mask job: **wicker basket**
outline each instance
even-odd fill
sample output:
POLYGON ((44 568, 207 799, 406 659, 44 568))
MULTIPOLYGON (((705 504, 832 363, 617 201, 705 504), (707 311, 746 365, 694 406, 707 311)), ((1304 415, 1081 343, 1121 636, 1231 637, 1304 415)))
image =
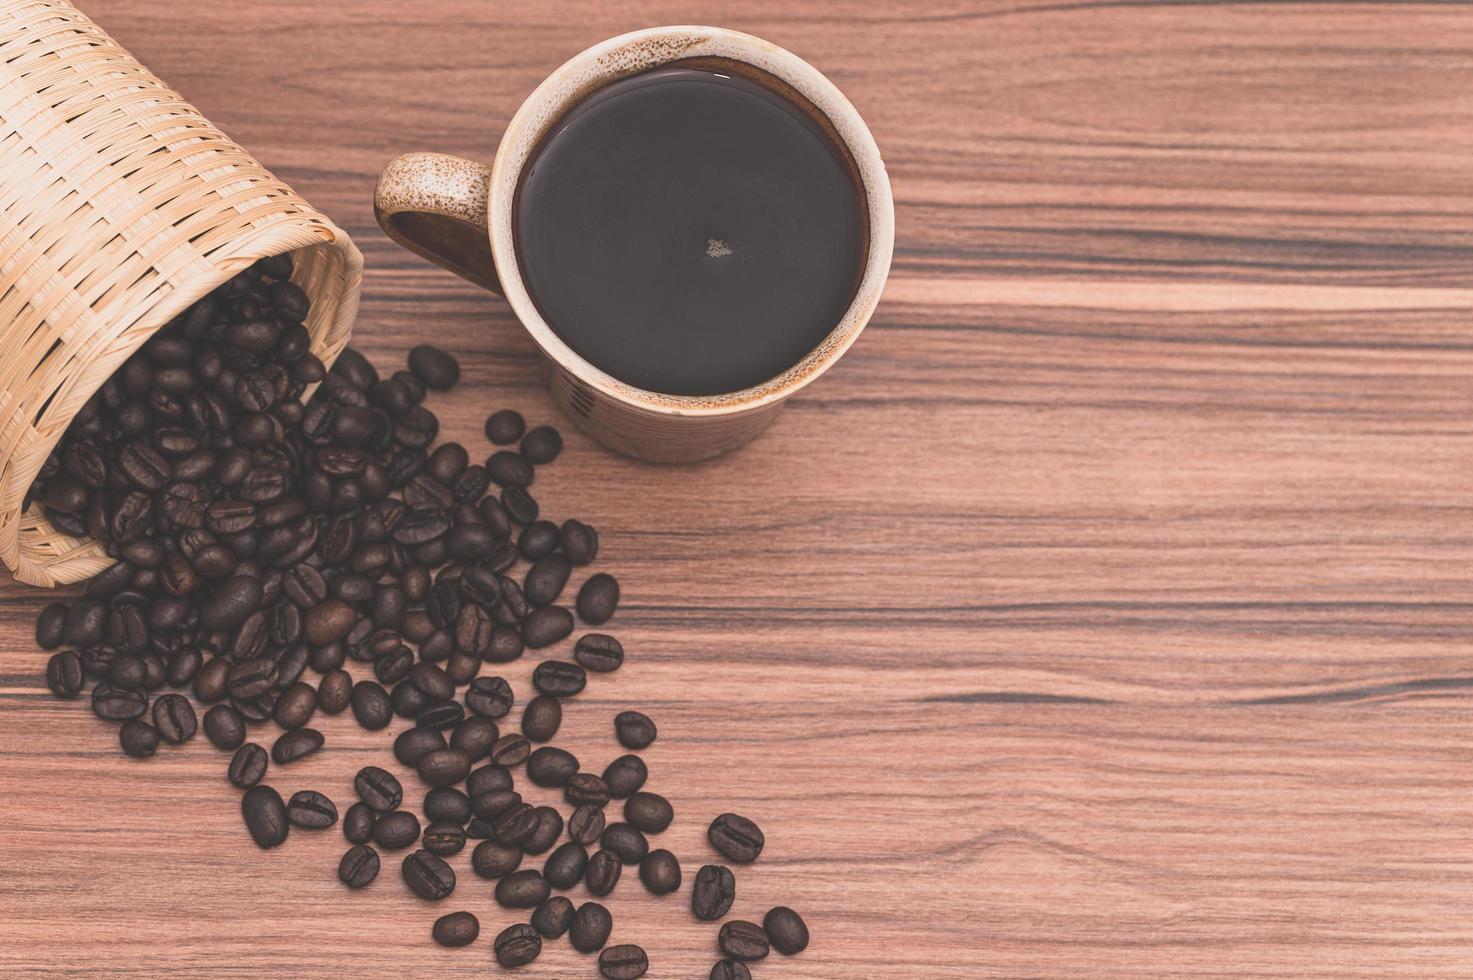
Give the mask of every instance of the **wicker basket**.
POLYGON ((22 582, 43 586, 76 582, 112 564, 99 545, 58 533, 37 511, 21 512, 26 492, 53 447, 89 397, 152 333, 198 299, 259 258, 296 250, 295 280, 313 300, 308 323, 313 352, 329 365, 347 342, 361 287, 362 257, 345 233, 233 143, 77 9, 62 0, 0 0, 0 350, 0 557, 22 582))

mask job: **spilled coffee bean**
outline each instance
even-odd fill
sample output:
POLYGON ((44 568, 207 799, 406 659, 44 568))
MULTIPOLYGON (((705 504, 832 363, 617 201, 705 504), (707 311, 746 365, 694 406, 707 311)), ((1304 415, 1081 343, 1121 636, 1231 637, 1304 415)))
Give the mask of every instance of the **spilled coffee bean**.
MULTIPOLYGON (((94 714, 115 725, 122 751, 142 760, 203 730, 211 745, 231 754, 225 775, 240 791, 245 830, 262 849, 286 843, 290 827, 324 829, 337 824, 338 808, 324 793, 300 789, 287 801, 263 782, 271 765, 291 767, 325 746, 313 718, 347 712, 367 731, 397 727, 392 755, 424 784, 420 819, 393 773, 368 765, 353 780, 358 799, 343 813, 339 878, 347 887, 364 888, 380 873, 379 849, 402 852, 401 877, 415 895, 440 901, 456 888, 448 858, 473 844, 470 865, 503 906, 533 910, 530 924, 505 928, 492 944, 499 963, 525 964, 539 955, 542 939, 569 934, 576 949, 600 955, 601 975, 631 980, 649 969, 645 950, 628 943, 606 949, 613 918, 597 901, 579 907, 549 892, 585 883, 595 897, 610 895, 628 863, 653 895, 682 888, 680 859, 646 840, 671 826, 675 812, 667 797, 645 789, 650 770, 636 754, 587 771, 559 744, 567 700, 625 662, 625 648, 614 635, 592 632, 568 642, 578 621, 597 627, 617 614, 621 584, 605 571, 572 577, 600 555, 599 533, 584 521, 546 517, 530 489, 563 448, 560 433, 503 410, 486 419, 486 434, 497 448, 482 459, 465 446, 442 441, 426 395, 455 385, 461 370, 453 355, 427 344, 412 349, 406 369, 382 376, 362 354, 346 348, 330 370, 310 352, 309 296, 293 282, 289 255, 258 261, 160 329, 83 405, 31 487, 30 500, 60 531, 92 537, 115 563, 86 584, 84 595, 43 608, 35 626, 49 690, 64 700, 90 690, 94 714), (529 649, 550 651, 531 673, 534 692, 514 725, 506 720, 518 698, 510 682, 483 669, 517 660, 529 649), (561 792, 560 808, 523 800, 524 780, 561 792), (249 731, 268 722, 282 730, 270 740, 249 731), (622 800, 622 823, 604 812, 612 800, 622 800)), ((735 863, 756 860, 765 841, 752 821, 724 813, 709 828, 711 845, 735 863)), ((693 882, 691 908, 698 919, 720 920, 730 909, 736 885, 729 869, 706 866, 693 882)), ((719 970, 741 977, 765 927, 728 923, 719 970)), ((806 924, 792 910, 777 906, 764 922, 771 948, 796 952, 808 944, 806 924)), ((613 722, 619 745, 640 752, 656 740, 655 724, 641 711, 623 711, 613 722)), ((474 914, 459 911, 437 919, 431 936, 445 946, 469 945, 480 935, 474 914)))
POLYGON ((287 808, 279 793, 272 787, 265 785, 254 785, 242 796, 241 809, 248 831, 259 848, 266 849, 273 848, 285 842, 289 829, 287 808))

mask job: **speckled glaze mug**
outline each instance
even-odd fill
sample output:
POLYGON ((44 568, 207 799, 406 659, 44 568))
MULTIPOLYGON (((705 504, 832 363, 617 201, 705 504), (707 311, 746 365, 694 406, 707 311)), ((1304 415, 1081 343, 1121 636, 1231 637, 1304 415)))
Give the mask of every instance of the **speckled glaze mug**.
POLYGON ((688 462, 717 456, 744 444, 768 426, 786 399, 832 366, 861 333, 878 302, 892 259, 894 227, 892 194, 880 153, 865 123, 843 94, 819 71, 789 52, 751 35, 704 26, 673 26, 636 31, 604 41, 575 56, 546 79, 521 106, 506 129, 492 166, 438 153, 410 153, 392 160, 379 180, 374 209, 382 229, 402 246, 482 287, 501 292, 546 357, 553 399, 591 436, 614 450, 652 462, 688 462), (735 65, 809 114, 846 154, 868 212, 863 267, 851 304, 820 343, 787 370, 755 386, 718 395, 674 395, 638 388, 611 376, 572 350, 545 321, 522 279, 514 237, 513 208, 523 169, 549 129, 590 93, 618 79, 659 67, 711 64, 735 65))

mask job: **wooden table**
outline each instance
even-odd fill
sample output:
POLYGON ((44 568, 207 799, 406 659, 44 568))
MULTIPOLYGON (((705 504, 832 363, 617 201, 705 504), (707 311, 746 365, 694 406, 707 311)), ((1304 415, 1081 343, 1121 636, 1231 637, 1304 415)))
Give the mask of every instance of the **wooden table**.
MULTIPOLYGON (((726 23, 790 47, 833 77, 868 119, 889 164, 898 208, 897 262, 878 316, 850 355, 745 452, 699 467, 659 469, 612 456, 569 429, 565 456, 538 481, 545 508, 596 523, 627 598, 613 626, 631 651, 628 666, 567 707, 567 746, 596 767, 612 757, 611 714, 644 705, 660 723, 651 784, 674 800, 678 823, 663 839, 692 873, 714 856, 702 838, 709 818, 730 807, 758 819, 769 837, 763 860, 740 873, 735 915, 756 919, 778 902, 803 911, 815 939, 798 959, 760 964, 760 978, 1473 975, 1473 272, 1473 15, 1459 5, 1295 4, 743 3, 268 2, 189 5, 83 0, 124 44, 355 236, 368 264, 358 343, 385 369, 426 336, 460 354, 466 383, 436 404, 448 435, 482 449, 481 419, 503 405, 554 422, 531 345, 503 303, 388 245, 370 215, 375 174, 398 151, 434 149, 489 159, 511 111, 547 72, 587 44, 629 28, 672 22, 726 23)), ((339 831, 294 834, 287 847, 263 854, 245 836, 222 756, 201 739, 142 764, 119 755, 114 728, 45 692, 31 622, 48 595, 6 584, 0 598, 0 974, 469 975, 495 971, 486 943, 511 920, 466 866, 455 898, 434 908, 406 893, 395 863, 363 894, 336 883, 339 831), (429 944, 430 922, 453 906, 482 916, 482 942, 457 952, 429 944)), ((616 940, 645 944, 657 978, 705 977, 716 930, 629 880, 612 898, 616 940)), ((328 751, 276 779, 283 791, 315 786, 346 804, 353 771, 388 758, 388 737, 327 720, 328 751)), ((593 977, 594 965, 557 942, 525 976, 593 977)))

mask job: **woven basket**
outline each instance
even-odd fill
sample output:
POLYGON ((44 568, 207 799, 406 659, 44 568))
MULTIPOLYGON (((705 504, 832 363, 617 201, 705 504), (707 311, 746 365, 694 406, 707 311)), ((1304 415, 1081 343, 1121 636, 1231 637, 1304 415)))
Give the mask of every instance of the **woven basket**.
POLYGON ((113 563, 97 543, 60 534, 37 511, 21 512, 27 489, 77 411, 134 351, 177 314, 259 258, 295 250, 295 280, 313 300, 307 325, 315 354, 329 365, 347 343, 361 288, 362 258, 346 234, 232 142, 78 10, 62 0, 0 0, 0 351, 0 558, 22 582, 47 587, 88 578, 113 563))

